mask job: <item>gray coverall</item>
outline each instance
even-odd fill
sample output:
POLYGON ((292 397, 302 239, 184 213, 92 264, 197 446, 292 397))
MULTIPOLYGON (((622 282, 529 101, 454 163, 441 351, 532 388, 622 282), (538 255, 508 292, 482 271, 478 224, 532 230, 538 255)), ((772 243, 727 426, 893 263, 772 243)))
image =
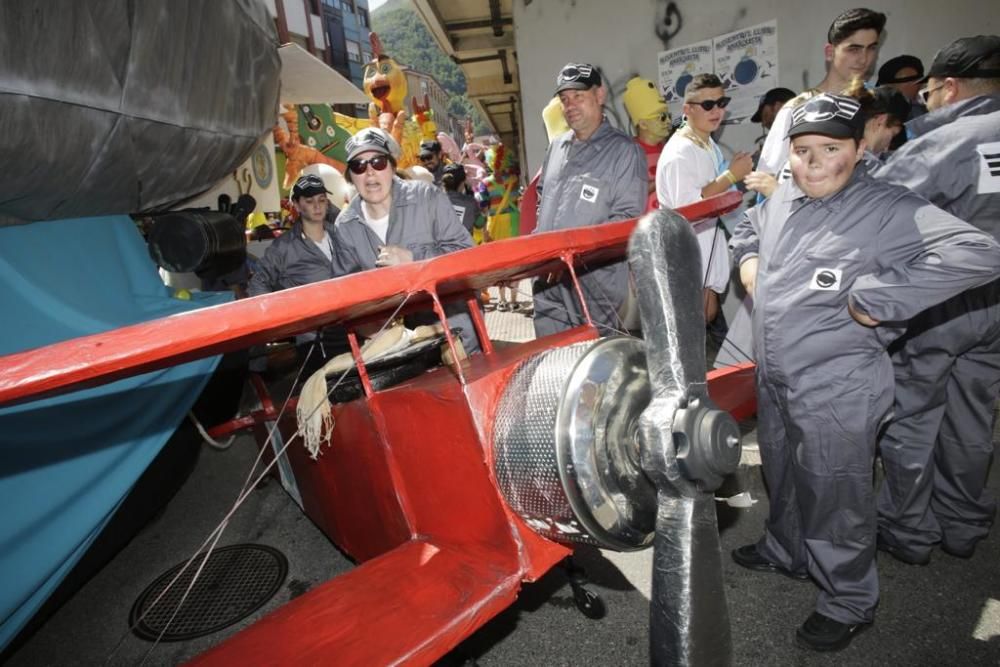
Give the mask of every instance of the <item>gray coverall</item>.
MULTIPOLYGON (((251 297, 334 278, 346 273, 338 262, 337 254, 332 251, 333 261, 329 260, 313 241, 304 236, 301 222, 296 222, 291 229, 285 232, 271 243, 255 269, 248 287, 248 292, 251 297)), ((327 239, 333 248, 335 229, 333 224, 329 222, 324 224, 327 234, 327 239)))
MULTIPOLYGON (((447 196, 440 188, 418 181, 405 181, 394 177, 392 184, 392 201, 385 243, 364 221, 361 196, 355 196, 337 219, 335 230, 335 247, 339 264, 346 273, 375 269, 380 246, 387 245, 399 246, 411 251, 416 262, 474 246, 471 236, 458 219, 447 196)), ((445 308, 450 326, 462 329, 460 336, 466 351, 471 354, 481 349, 464 302, 448 304, 445 308)), ((436 315, 421 313, 407 319, 409 323, 437 322, 436 315)))
MULTIPOLYGON (((997 505, 985 487, 991 458, 994 407, 1000 388, 1000 281, 958 295, 912 319, 906 333, 891 349, 896 379, 895 415, 879 444, 886 478, 878 497, 878 529, 883 540, 918 558, 926 556, 938 541, 953 551, 968 553, 988 534, 997 505)), ((1000 240, 1000 95, 974 97, 923 115, 906 125, 912 137, 874 176, 878 179, 903 185, 940 207, 1000 240), (985 155, 993 155, 992 171, 985 155)))
MULTIPOLYGON (((324 224, 326 240, 330 245, 332 260, 328 259, 316 244, 304 234, 301 221, 275 239, 268 247, 253 273, 248 288, 248 296, 255 296, 330 279, 345 275, 346 271, 340 264, 333 246, 335 242, 335 226, 329 219, 324 224)), ((319 336, 319 355, 311 358, 319 361, 350 350, 346 331, 342 326, 334 325, 323 328, 319 336)), ((300 357, 309 360, 308 348, 318 337, 313 333, 303 333, 295 337, 300 357)), ((255 345, 251 357, 260 357, 266 354, 263 347, 255 345)), ((338 210, 331 205, 331 209, 338 210)))
POLYGON ((807 199, 791 180, 781 184, 771 197, 745 214, 730 243, 737 264, 759 253, 753 312, 753 336, 757 363, 758 431, 764 475, 769 488, 770 514, 758 550, 766 558, 793 572, 807 571, 821 588, 816 611, 842 623, 870 623, 879 596, 875 562, 875 505, 872 471, 877 431, 892 406, 893 373, 885 346, 902 332, 902 322, 931 305, 993 278, 1000 264, 1000 247, 990 238, 901 187, 873 181, 859 164, 844 189, 824 199, 807 199), (886 325, 869 328, 857 323, 848 312, 849 298, 855 308, 886 325))
MULTIPOLYGON (((586 226, 634 218, 644 213, 647 197, 648 172, 645 154, 631 138, 613 127, 604 119, 595 133, 586 141, 577 141, 572 130, 556 138, 547 150, 538 185, 539 203, 535 233, 586 226)), ((623 330, 619 314, 628 296, 629 280, 627 263, 622 261, 597 268, 579 267, 577 273, 591 318, 601 334, 605 335, 623 330)), ((537 279, 534 286, 534 329, 538 337, 580 326, 586 322, 570 277, 564 274, 558 282, 548 284, 544 278, 537 279)))

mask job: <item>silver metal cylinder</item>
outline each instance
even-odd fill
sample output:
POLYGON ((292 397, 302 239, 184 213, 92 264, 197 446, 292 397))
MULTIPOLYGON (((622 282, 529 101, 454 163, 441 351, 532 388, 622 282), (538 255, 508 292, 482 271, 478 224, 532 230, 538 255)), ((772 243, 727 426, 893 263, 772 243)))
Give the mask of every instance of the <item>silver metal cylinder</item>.
POLYGON ((638 418, 651 399, 642 340, 628 337, 613 337, 547 350, 524 361, 515 371, 501 397, 493 430, 494 467, 496 478, 506 500, 533 530, 555 541, 582 543, 620 550, 637 550, 652 544, 656 508, 654 487, 641 470, 637 437, 638 418))

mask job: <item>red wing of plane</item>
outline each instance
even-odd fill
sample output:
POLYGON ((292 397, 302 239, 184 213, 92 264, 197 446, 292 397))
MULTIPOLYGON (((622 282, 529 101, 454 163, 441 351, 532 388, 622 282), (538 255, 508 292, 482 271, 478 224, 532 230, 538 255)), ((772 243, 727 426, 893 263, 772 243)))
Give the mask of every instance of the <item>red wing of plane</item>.
MULTIPOLYGON (((342 665, 431 664, 512 602, 524 581, 533 581, 570 554, 574 543, 638 550, 655 543, 657 569, 651 615, 653 660, 662 665, 728 657, 728 627, 711 488, 739 453, 738 436, 707 399, 740 418, 754 411, 752 366, 705 372, 697 246, 688 223, 668 210, 643 220, 629 256, 639 287, 648 372, 641 342, 620 337, 598 341, 596 330, 588 325, 520 345, 493 349, 478 308, 469 308, 485 352, 456 365, 443 366, 384 390, 374 389, 354 344, 365 397, 333 406, 334 428, 325 434, 318 459, 296 444, 274 452, 287 460, 292 484, 307 515, 360 566, 302 595, 195 660, 205 664, 330 662, 342 665), (542 374, 562 373, 547 404, 525 404, 542 374), (540 423, 554 443, 524 439, 540 423), (627 492, 617 486, 625 476, 640 490, 627 492), (607 434, 577 427, 599 421, 607 434), (606 449, 614 460, 598 462, 606 449)), ((502 241, 409 265, 381 269, 134 325, 0 358, 0 404, 31 400, 338 323, 380 322, 393 313, 432 306, 443 316, 440 302, 463 300, 474 306, 478 291, 495 283, 565 269, 573 271, 626 257, 635 220, 502 241)), ((737 205, 739 194, 728 193, 681 210, 690 220, 716 215, 737 205)), ((286 406, 281 415, 263 411, 286 442, 296 436, 295 410, 286 406)))

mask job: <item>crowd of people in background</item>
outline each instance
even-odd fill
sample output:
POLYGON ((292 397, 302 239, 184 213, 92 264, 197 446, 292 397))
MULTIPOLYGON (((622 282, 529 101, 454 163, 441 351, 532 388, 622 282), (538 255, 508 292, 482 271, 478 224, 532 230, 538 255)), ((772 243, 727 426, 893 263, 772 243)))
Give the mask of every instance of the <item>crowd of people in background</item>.
MULTIPOLYGON (((728 155, 717 141, 731 99, 720 77, 708 72, 695 75, 684 92, 683 115, 672 127, 667 106, 651 82, 634 78, 625 91, 631 134, 613 125, 604 110, 608 90, 597 66, 570 62, 559 71, 545 123, 554 130, 537 178, 536 233, 635 218, 654 207, 676 208, 732 190, 746 191, 747 210, 732 231, 714 218, 691 221, 701 249, 705 324, 725 328, 720 302, 735 274, 752 302, 752 341, 757 370, 759 444, 770 498, 769 516, 761 540, 734 550, 731 557, 742 567, 814 582, 820 589, 815 610, 795 632, 798 644, 819 651, 841 650, 873 622, 879 596, 876 549, 907 564, 926 565, 936 545, 947 555, 968 559, 992 526, 996 504, 984 487, 992 455, 992 430, 1000 373, 1000 36, 965 37, 942 47, 928 69, 913 55, 896 55, 876 70, 886 15, 863 7, 841 13, 816 43, 827 64, 824 79, 802 92, 776 87, 762 96, 751 121, 762 126, 758 141, 728 155), (872 466, 879 453, 886 479, 876 491, 872 466)), ((397 171, 398 145, 381 129, 365 129, 348 142, 347 176, 358 192, 332 224, 322 180, 310 175, 297 180, 290 199, 299 219, 264 255, 251 282, 252 295, 364 270, 410 262, 518 235, 519 169, 504 145, 467 145, 461 158, 452 161, 435 140, 424 141, 418 154, 429 183, 397 171)), ((585 310, 568 275, 553 274, 536 279, 530 308, 503 284, 496 309, 532 312, 537 336, 591 323, 604 335, 633 330, 623 319, 630 293, 629 267, 623 262, 578 271, 585 310)), ((480 349, 466 314, 449 311, 470 353, 480 349)))

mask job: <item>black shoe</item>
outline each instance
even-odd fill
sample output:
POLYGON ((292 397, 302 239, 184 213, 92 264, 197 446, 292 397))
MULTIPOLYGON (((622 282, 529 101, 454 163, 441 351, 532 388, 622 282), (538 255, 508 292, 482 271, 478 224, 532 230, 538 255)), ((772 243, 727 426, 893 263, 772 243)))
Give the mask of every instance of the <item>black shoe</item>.
POLYGON ((947 543, 943 542, 940 545, 941 550, 950 556, 962 559, 969 559, 974 555, 976 547, 975 544, 964 548, 957 548, 949 546, 947 543))
POLYGON ((806 581, 810 579, 808 573, 803 572, 799 573, 788 570, 764 558, 759 552, 756 544, 750 544, 735 549, 731 552, 732 558, 738 565, 751 570, 762 572, 773 572, 800 581, 806 581))
POLYGON ((856 636, 869 627, 871 623, 852 624, 842 623, 815 611, 796 632, 797 643, 802 647, 818 651, 837 651, 846 648, 856 636))
POLYGON ((895 559, 908 565, 925 566, 930 563, 930 554, 925 554, 921 555, 908 551, 889 542, 883 539, 881 535, 878 535, 876 542, 877 549, 889 555, 895 559))

